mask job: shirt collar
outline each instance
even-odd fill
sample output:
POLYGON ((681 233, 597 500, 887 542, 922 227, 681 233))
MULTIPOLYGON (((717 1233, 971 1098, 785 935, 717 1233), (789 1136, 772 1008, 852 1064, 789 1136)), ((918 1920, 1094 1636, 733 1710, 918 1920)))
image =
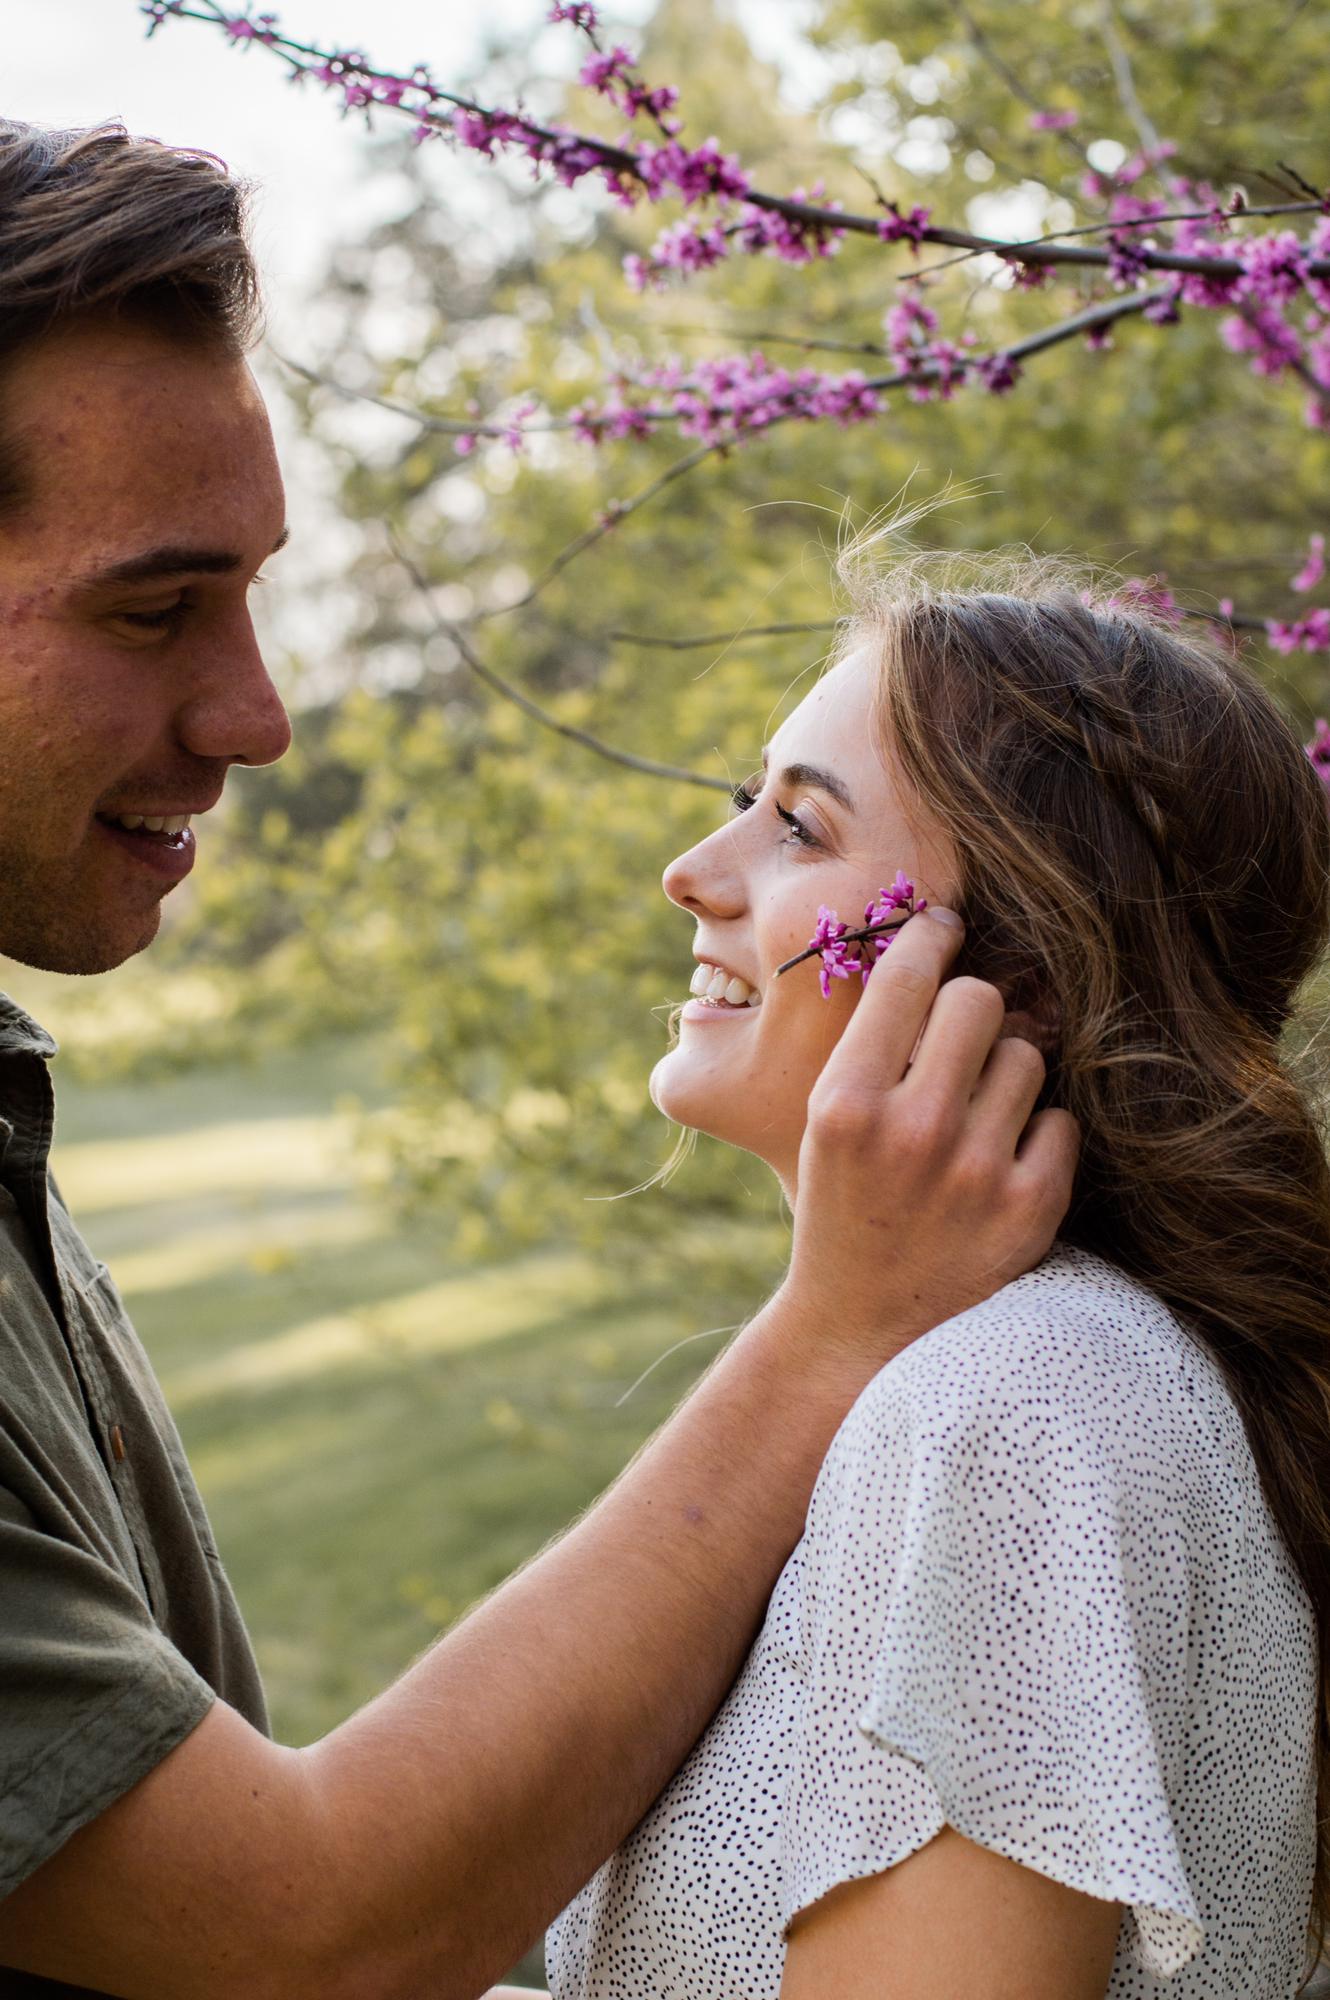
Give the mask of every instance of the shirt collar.
POLYGON ((56 1054, 58 1045, 48 1033, 6 994, 0 991, 0 1055, 13 1054, 26 1054, 48 1059, 56 1054))

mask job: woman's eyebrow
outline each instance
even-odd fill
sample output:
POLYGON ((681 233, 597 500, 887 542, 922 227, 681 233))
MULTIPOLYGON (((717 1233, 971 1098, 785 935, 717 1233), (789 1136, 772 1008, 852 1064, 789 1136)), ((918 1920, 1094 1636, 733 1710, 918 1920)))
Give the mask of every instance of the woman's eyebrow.
MULTIPOLYGON (((832 773, 822 768, 803 763, 796 763, 783 768, 779 774, 779 783, 786 788, 807 787, 824 791, 849 812, 855 812, 853 799, 843 782, 832 773)), ((762 769, 767 772, 769 751, 765 747, 762 753, 762 769)))

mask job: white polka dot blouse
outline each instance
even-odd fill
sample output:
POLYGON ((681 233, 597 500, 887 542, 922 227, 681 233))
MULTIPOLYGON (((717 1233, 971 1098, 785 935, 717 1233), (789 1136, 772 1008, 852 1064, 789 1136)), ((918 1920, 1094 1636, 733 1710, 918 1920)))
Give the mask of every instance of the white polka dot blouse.
POLYGON ((1238 1412, 1210 1352, 1154 1295, 1102 1259, 1059 1242, 1035 1270, 915 1341, 882 1370, 848 1414, 819 1473, 803 1537, 778 1581, 761 1634, 723 1708, 657 1804, 551 1929, 547 1956, 554 2000, 778 2000, 787 1923, 839 1884, 890 1869, 947 1826, 1070 1887, 1124 1904, 1109 2000, 1287 2000, 1303 1973, 1314 1856, 1317 1649, 1313 1612, 1268 1509, 1238 1412))

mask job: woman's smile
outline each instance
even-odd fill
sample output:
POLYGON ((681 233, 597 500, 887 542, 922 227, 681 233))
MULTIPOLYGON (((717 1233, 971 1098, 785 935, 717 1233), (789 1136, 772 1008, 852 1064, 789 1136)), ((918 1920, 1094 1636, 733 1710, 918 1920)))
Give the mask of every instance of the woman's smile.
POLYGON ((810 1091, 856 1004, 862 986, 858 976, 835 982, 831 1000, 823 1000, 816 961, 777 970, 807 948, 823 904, 851 913, 851 921, 902 868, 929 901, 947 900, 945 890, 958 876, 954 857, 917 810, 879 749, 875 720, 878 673, 870 654, 843 659, 816 684, 774 735, 759 775, 734 790, 735 814, 665 870, 665 892, 697 921, 691 995, 679 1014, 680 1038, 652 1073, 652 1099, 667 1116, 756 1154, 773 1167, 791 1193, 810 1091))

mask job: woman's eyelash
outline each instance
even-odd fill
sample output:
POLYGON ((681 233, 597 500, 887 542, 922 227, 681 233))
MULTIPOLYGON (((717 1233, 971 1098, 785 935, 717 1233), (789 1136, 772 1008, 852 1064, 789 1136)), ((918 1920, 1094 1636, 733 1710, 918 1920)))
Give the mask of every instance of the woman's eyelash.
MULTIPOLYGON (((820 844, 798 817, 773 800, 773 808, 777 814, 791 829, 790 839, 792 844, 815 848, 820 844)), ((757 795, 744 784, 738 784, 732 790, 731 801, 735 811, 744 812, 757 803, 757 795)))
POLYGON ((778 815, 791 829, 790 837, 794 844, 810 847, 816 847, 820 844, 801 820, 774 801, 774 808, 778 815))

